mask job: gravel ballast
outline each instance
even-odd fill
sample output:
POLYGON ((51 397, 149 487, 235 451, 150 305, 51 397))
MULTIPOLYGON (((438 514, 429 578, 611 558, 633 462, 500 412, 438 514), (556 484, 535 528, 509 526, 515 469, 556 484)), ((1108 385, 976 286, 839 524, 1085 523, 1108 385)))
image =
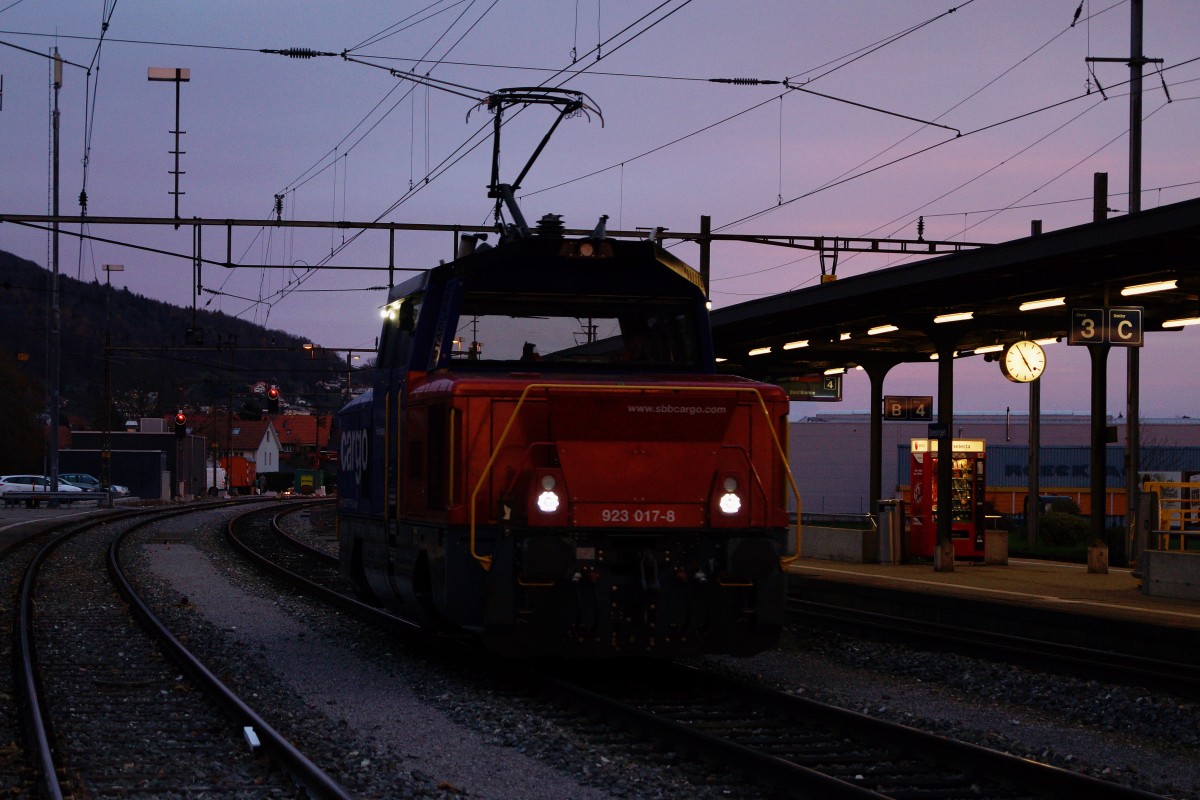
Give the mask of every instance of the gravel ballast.
MULTIPOLYGON (((156 609, 186 629, 190 647, 221 666, 221 677, 239 689, 263 714, 359 797, 637 798, 758 796, 755 788, 731 785, 719 776, 697 775, 695 765, 616 730, 597 735, 595 727, 543 704, 488 691, 406 653, 384 633, 282 590, 227 553, 220 535, 194 521, 163 545, 161 532, 140 550, 146 592, 157 596, 156 609)), ((1139 690, 1047 675, 1004 664, 860 639, 836 633, 798 629, 786 634, 783 648, 751 659, 708 659, 713 668, 735 671, 782 689, 935 732, 1176 797, 1200 797, 1200 719, 1195 704, 1139 690)))

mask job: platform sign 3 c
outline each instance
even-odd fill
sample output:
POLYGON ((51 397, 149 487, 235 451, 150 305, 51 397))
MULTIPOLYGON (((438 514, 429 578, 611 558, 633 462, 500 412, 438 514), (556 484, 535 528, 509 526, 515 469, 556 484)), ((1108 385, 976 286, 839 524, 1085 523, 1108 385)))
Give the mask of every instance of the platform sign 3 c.
POLYGON ((1068 344, 1075 345, 1107 344, 1116 346, 1141 347, 1144 343, 1143 307, 1080 308, 1075 307, 1070 310, 1070 327, 1068 344))

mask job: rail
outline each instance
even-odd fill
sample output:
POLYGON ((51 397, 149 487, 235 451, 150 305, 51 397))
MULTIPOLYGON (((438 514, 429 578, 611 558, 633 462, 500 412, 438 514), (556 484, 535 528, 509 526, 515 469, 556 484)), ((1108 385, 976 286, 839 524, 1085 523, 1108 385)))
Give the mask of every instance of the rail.
POLYGON ((762 411, 796 503, 797 512, 793 555, 780 557, 781 567, 785 569, 800 556, 801 548, 801 499, 783 445, 780 440, 768 408, 758 389, 752 387, 653 385, 624 384, 620 385, 602 384, 536 383, 525 386, 472 492, 469 504, 469 554, 488 572, 493 560, 493 556, 477 553, 477 499, 513 426, 531 391, 536 389, 548 392, 552 390, 580 391, 623 392, 635 391, 668 392, 753 393, 762 411))

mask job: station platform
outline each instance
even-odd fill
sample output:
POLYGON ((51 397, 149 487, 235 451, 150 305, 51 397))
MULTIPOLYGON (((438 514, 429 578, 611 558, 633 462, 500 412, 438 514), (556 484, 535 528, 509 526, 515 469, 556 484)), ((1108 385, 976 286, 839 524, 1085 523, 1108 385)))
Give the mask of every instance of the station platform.
POLYGON ((1148 596, 1142 592, 1140 580, 1131 569, 1110 567, 1107 574, 1088 573, 1086 565, 1011 558, 1006 566, 957 561, 953 572, 935 572, 930 562, 894 565, 841 562, 805 558, 790 565, 790 593, 800 599, 838 607, 983 630, 1008 635, 1146 655, 1193 664, 1200 655, 1200 601, 1148 596))
POLYGON ((1107 574, 1088 574, 1086 565, 1011 558, 1007 566, 957 561, 953 572, 936 572, 929 563, 891 565, 848 563, 802 558, 791 565, 791 574, 866 585, 885 586, 917 592, 966 597, 1108 618, 1150 622, 1158 625, 1175 626, 1200 630, 1200 602, 1148 596, 1142 593, 1140 581, 1129 568, 1110 568, 1107 574))

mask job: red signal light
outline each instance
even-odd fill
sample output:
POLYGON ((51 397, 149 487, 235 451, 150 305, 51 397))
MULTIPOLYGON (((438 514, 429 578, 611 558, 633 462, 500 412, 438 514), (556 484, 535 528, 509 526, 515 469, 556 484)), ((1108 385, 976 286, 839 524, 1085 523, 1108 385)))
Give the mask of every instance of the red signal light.
POLYGON ((275 387, 270 387, 267 393, 268 399, 275 400, 279 398, 279 390, 275 387))
POLYGON ((175 416, 175 424, 178 426, 182 426, 186 424, 187 418, 183 411, 179 411, 175 416))

